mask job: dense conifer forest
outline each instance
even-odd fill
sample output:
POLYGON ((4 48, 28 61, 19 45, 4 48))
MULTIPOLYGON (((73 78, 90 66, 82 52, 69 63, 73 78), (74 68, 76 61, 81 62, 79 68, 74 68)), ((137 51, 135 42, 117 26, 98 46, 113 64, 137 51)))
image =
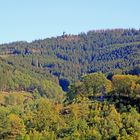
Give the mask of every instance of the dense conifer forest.
POLYGON ((140 55, 140 30, 132 29, 114 29, 110 30, 99 30, 73 35, 64 34, 60 36, 49 38, 42 40, 36 40, 30 43, 23 41, 0 45, 0 139, 3 140, 82 140, 140 140, 140 55))

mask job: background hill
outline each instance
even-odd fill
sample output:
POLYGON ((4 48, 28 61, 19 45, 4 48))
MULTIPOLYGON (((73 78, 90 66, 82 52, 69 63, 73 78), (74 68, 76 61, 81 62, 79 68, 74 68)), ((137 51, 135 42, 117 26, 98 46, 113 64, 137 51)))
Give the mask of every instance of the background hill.
POLYGON ((30 43, 26 42, 16 42, 5 44, 0 45, 0 54, 1 59, 7 67, 13 67, 14 71, 18 69, 21 71, 27 71, 27 73, 33 72, 37 73, 33 76, 43 77, 47 74, 57 77, 59 81, 60 85, 62 85, 64 90, 67 90, 67 85, 69 85, 69 82, 74 82, 78 80, 84 74, 93 72, 100 71, 107 74, 118 73, 128 73, 139 74, 140 56, 139 58, 140 50, 140 30, 132 29, 114 29, 110 30, 104 30, 90 31, 86 33, 82 33, 78 35, 70 35, 64 34, 61 36, 46 39, 42 40, 36 40, 30 43))

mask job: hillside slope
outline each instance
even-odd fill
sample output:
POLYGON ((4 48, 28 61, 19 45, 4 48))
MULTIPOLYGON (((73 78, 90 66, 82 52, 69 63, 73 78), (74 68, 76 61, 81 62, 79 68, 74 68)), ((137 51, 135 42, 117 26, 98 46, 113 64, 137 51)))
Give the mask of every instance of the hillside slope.
POLYGON ((8 44, 4 44, 0 45, 1 57, 6 60, 9 64, 16 65, 20 67, 25 67, 28 69, 34 67, 41 69, 46 71, 52 75, 56 76, 60 79, 66 78, 71 81, 75 81, 80 78, 82 74, 89 73, 99 71, 106 73, 122 73, 129 72, 129 70, 133 70, 135 67, 139 67, 140 61, 140 56, 139 58, 140 50, 140 30, 130 29, 115 29, 111 30, 104 30, 90 31, 86 33, 82 33, 78 35, 64 35, 56 37, 44 39, 45 40, 37 40, 30 43, 24 42, 16 42, 8 44))

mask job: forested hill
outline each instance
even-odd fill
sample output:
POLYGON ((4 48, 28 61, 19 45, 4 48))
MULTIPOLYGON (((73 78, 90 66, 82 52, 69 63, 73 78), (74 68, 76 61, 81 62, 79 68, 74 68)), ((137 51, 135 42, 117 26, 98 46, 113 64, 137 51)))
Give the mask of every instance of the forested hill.
POLYGON ((117 30, 109 30, 91 31, 87 33, 82 33, 78 35, 68 35, 64 34, 58 37, 34 41, 32 43, 24 42, 15 42, 13 43, 0 45, 0 140, 71 140, 69 139, 77 140, 140 140, 140 66, 140 59, 139 55, 140 51, 140 30, 129 29, 131 30, 115 29, 117 30))
POLYGON ((7 61, 9 65, 15 65, 21 67, 21 66, 28 67, 32 67, 45 70, 49 73, 56 76, 60 79, 64 78, 72 81, 76 81, 81 76, 86 73, 96 72, 97 71, 101 71, 104 73, 127 73, 130 71, 134 73, 136 72, 139 73, 140 57, 139 58, 140 52, 140 30, 132 29, 115 29, 111 30, 104 30, 90 31, 86 33, 82 33, 78 35, 70 35, 64 34, 61 36, 49 38, 42 40, 37 40, 30 43, 24 42, 16 42, 8 44, 4 44, 0 45, 0 51, 2 59, 7 61))

